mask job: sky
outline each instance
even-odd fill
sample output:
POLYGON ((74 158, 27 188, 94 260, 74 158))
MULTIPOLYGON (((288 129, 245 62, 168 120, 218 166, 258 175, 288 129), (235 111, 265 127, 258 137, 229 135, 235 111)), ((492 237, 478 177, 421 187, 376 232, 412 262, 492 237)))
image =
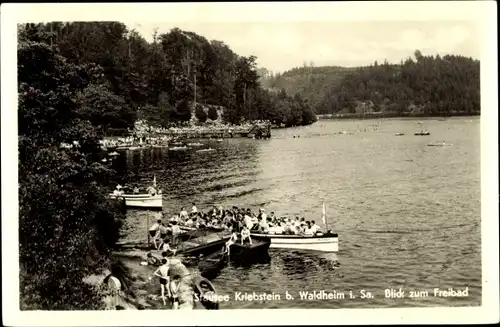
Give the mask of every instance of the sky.
POLYGON ((315 66, 332 65, 349 67, 370 64, 375 61, 382 62, 386 60, 392 63, 399 63, 402 58, 413 57, 417 48, 425 55, 459 54, 476 58, 480 58, 480 47, 478 37, 478 28, 474 22, 466 21, 385 21, 365 22, 367 21, 327 22, 304 21, 306 22, 196 22, 155 23, 149 22, 126 24, 131 29, 136 29, 147 41, 152 41, 152 35, 155 28, 162 34, 175 27, 201 35, 210 40, 215 39, 224 42, 239 55, 255 55, 259 66, 276 72, 285 70, 312 62, 315 66))
POLYGON ((151 42, 153 30, 157 28, 159 33, 165 33, 174 27, 194 32, 207 38, 223 41, 237 54, 246 56, 255 55, 259 66, 276 72, 280 72, 312 62, 315 66, 332 65, 351 67, 370 64, 374 61, 396 63, 414 54, 417 48, 425 55, 446 54, 457 54, 481 59, 496 40, 496 3, 491 1, 338 1, 334 2, 280 2, 140 3, 60 4, 10 4, 16 10, 5 16, 5 21, 27 22, 68 21, 119 21, 136 30, 151 42))

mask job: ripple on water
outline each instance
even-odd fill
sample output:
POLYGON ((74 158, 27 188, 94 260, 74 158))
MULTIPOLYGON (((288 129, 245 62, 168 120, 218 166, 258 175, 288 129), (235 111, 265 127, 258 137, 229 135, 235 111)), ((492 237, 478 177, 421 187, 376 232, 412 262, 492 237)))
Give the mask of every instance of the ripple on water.
MULTIPOLYGON (((373 130, 373 120, 321 121, 309 127, 273 131, 273 138, 269 140, 231 139, 209 145, 218 151, 202 153, 191 151, 174 152, 156 148, 153 152, 139 151, 119 157, 113 163, 122 178, 113 182, 148 184, 154 172, 164 192, 164 211, 174 213, 194 202, 201 210, 216 204, 257 208, 262 206, 278 215, 302 216, 321 224, 321 202, 325 199, 330 227, 339 233, 340 252, 333 254, 270 250, 271 262, 245 268, 229 265, 213 282, 220 293, 233 295, 235 291, 293 293, 296 299, 292 301, 262 302, 233 302, 223 303, 222 308, 341 308, 464 306, 481 304, 481 283, 479 119, 427 120, 427 128, 432 131, 431 139, 448 141, 454 146, 442 148, 425 146, 430 140, 412 136, 419 127, 417 121, 397 119, 377 120, 378 129, 373 130), (425 290, 469 287, 469 297, 461 298, 384 299, 384 289, 400 287, 409 290, 425 290), (299 299, 298 290, 321 290, 358 293, 364 289, 375 294, 376 298, 369 301, 360 298, 330 301, 307 301, 299 299), (352 135, 334 134, 342 130, 353 131, 352 135), (396 133, 406 133, 401 137, 392 137, 396 133)), ((143 238, 148 227, 146 222, 156 218, 155 214, 138 210, 129 210, 122 237, 129 240, 143 238)))

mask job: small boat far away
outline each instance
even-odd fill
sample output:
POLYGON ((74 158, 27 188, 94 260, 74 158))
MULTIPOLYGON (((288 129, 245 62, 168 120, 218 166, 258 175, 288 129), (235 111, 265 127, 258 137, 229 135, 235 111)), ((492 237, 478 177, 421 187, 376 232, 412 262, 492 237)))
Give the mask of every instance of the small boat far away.
POLYGON ((423 130, 422 127, 423 122, 419 122, 419 124, 421 128, 420 132, 413 133, 415 134, 413 135, 420 136, 426 136, 430 135, 430 132, 426 131, 423 130))
POLYGON ((395 136, 402 136, 406 134, 403 133, 396 133, 395 136))
POLYGON ((195 151, 198 152, 211 152, 216 150, 212 148, 208 148, 206 149, 202 149, 195 151))
POLYGON ((426 145, 428 146, 451 146, 451 144, 447 143, 445 143, 444 141, 440 143, 430 143, 426 145))

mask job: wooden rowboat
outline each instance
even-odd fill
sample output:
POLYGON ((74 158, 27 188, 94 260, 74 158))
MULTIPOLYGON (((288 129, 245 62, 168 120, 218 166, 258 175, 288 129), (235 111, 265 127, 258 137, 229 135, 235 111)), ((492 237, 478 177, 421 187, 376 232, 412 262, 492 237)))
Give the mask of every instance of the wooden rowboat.
POLYGON ((199 269, 202 276, 210 280, 214 279, 220 272, 225 266, 227 257, 223 247, 221 250, 214 253, 201 260, 198 265, 198 269, 199 269))

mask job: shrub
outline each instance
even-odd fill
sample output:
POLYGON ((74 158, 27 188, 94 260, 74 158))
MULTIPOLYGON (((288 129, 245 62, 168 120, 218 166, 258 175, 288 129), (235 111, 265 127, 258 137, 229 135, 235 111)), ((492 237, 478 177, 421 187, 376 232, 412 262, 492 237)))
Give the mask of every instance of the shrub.
POLYGON ((217 111, 215 107, 210 107, 208 111, 208 119, 212 120, 216 120, 218 119, 218 115, 217 111))

